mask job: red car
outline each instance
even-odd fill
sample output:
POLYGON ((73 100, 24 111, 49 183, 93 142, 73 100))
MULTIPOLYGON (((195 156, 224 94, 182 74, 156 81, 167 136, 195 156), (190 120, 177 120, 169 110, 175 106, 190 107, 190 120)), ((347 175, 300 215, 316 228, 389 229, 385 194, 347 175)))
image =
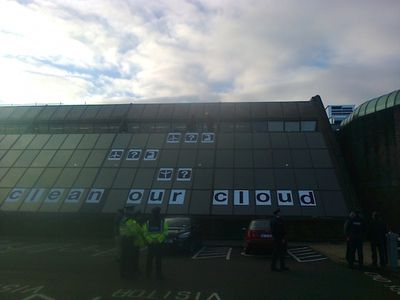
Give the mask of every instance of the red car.
POLYGON ((271 220, 265 219, 257 219, 251 221, 249 226, 246 231, 245 239, 245 243, 244 250, 245 254, 250 254, 258 252, 263 252, 272 251, 273 246, 273 242, 270 225, 271 220))

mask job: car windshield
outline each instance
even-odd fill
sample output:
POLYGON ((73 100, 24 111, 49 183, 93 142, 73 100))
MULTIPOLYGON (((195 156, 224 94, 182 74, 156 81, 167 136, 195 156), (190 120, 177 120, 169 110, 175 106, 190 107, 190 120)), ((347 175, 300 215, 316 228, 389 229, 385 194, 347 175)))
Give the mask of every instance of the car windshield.
POLYGON ((268 220, 253 220, 250 225, 250 229, 270 229, 270 221, 268 220))
POLYGON ((190 224, 190 219, 188 218, 166 218, 165 220, 167 223, 169 227, 178 227, 189 226, 190 224))

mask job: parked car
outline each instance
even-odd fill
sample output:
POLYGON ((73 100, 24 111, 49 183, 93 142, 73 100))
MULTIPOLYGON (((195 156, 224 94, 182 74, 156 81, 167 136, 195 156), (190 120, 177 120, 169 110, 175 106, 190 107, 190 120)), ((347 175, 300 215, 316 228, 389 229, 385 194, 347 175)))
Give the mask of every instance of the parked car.
POLYGON ((244 250, 245 254, 250 254, 258 252, 267 252, 272 251, 273 245, 273 241, 272 237, 270 224, 271 220, 267 219, 257 219, 251 221, 248 228, 246 229, 244 250))
POLYGON ((193 219, 189 217, 169 217, 164 219, 168 225, 168 236, 166 241, 166 245, 177 250, 181 250, 192 253, 197 249, 201 247, 202 243, 200 237, 199 230, 199 226, 195 223, 193 219))

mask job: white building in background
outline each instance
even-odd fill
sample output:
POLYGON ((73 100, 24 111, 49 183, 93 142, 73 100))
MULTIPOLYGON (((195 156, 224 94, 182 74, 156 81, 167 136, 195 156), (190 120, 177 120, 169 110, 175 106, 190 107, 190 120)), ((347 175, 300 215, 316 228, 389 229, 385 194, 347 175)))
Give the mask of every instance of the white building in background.
POLYGON ((355 107, 355 105, 328 105, 325 109, 330 123, 333 126, 331 127, 335 130, 339 130, 341 122, 345 119, 354 111, 355 107))

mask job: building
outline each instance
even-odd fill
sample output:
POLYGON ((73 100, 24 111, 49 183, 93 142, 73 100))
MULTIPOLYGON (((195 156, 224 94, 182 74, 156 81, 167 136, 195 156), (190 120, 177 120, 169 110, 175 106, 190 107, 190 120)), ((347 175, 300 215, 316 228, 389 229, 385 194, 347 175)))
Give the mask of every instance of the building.
POLYGON ((328 105, 325 109, 330 123, 335 131, 339 130, 341 122, 344 120, 354 111, 355 105, 328 105))
POLYGON ((287 217, 295 219, 322 218, 342 218, 347 215, 350 198, 343 174, 340 152, 324 110, 321 98, 317 96, 308 101, 289 102, 140 104, 0 107, 0 208, 4 215, 57 215, 102 216, 115 214, 117 210, 128 203, 147 213, 155 206, 160 206, 165 215, 191 215, 207 220, 215 218, 225 220, 248 219, 258 216, 270 216, 278 206, 287 217))
POLYGON ((380 211, 387 221, 391 223, 394 228, 400 229, 400 159, 400 89, 385 95, 369 100, 358 106, 348 118, 342 122, 342 127, 338 135, 343 154, 359 200, 359 206, 363 208, 366 214, 370 214, 374 210, 380 211))

